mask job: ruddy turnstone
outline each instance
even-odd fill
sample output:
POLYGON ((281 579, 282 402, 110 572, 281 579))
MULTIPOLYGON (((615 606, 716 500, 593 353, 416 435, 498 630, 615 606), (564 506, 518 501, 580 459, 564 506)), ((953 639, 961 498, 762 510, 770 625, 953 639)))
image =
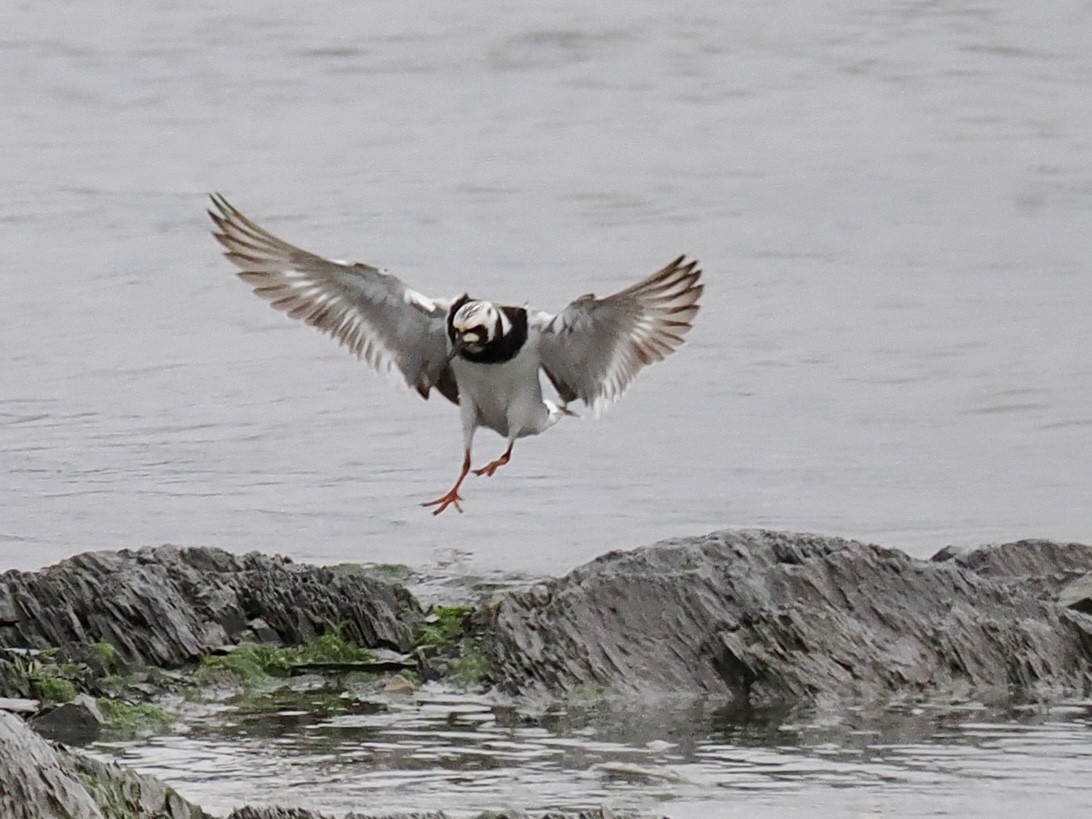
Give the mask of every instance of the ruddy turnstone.
POLYGON ((381 373, 396 370, 426 400, 433 388, 460 407, 465 454, 457 480, 444 495, 422 504, 438 514, 452 505, 461 512, 459 489, 471 469, 471 448, 476 429, 484 425, 507 439, 507 449, 496 459, 473 472, 490 477, 510 459, 515 439, 542 433, 570 412, 567 404, 580 398, 596 415, 620 396, 643 367, 664 358, 683 344, 683 336, 691 329, 703 288, 697 263, 681 256, 640 282, 604 298, 583 294, 556 315, 462 296, 454 300, 432 299, 412 289, 394 275, 364 263, 347 263, 323 258, 284 242, 250 220, 219 195, 213 195, 210 215, 217 228, 214 234, 245 281, 272 306, 325 332, 381 373), (544 371, 562 403, 543 399, 539 371, 544 371))

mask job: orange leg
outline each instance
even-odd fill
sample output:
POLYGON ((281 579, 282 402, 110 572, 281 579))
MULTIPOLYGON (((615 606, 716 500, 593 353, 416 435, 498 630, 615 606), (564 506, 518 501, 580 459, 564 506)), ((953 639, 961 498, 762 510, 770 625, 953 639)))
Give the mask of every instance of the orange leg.
POLYGON ((514 442, 510 442, 508 447, 500 457, 481 468, 474 470, 475 475, 481 476, 483 475, 491 477, 495 473, 498 468, 507 464, 510 460, 514 442))
POLYGON ((439 507, 432 512, 433 515, 437 515, 444 511, 449 505, 454 505, 457 510, 462 513, 460 502, 463 498, 457 493, 463 481, 466 477, 470 469, 471 457, 470 451, 466 450, 460 474, 454 484, 448 492, 442 496, 434 500, 420 504, 424 507, 436 505, 439 507))

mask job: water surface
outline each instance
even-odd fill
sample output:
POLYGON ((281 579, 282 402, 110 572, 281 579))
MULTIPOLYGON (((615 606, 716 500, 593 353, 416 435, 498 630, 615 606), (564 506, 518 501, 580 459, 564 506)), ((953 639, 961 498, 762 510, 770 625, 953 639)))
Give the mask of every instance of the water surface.
POLYGON ((378 702, 316 700, 319 716, 295 706, 247 712, 219 712, 190 722, 187 732, 133 743, 101 743, 95 751, 170 780, 183 794, 211 811, 225 813, 243 803, 309 807, 339 815, 352 810, 373 813, 442 810, 455 818, 515 805, 526 810, 638 810, 679 819, 725 816, 1021 816, 1046 812, 1056 816, 1085 816, 1092 808, 1092 712, 1089 703, 998 711, 975 706, 913 707, 798 718, 765 714, 742 720, 696 703, 660 703, 646 709, 558 706, 534 713, 510 705, 427 687, 414 697, 378 702))
MULTIPOLYGON (((1092 9, 1087 2, 701 3, 401 3, 11 2, 0 8, 0 357, 0 567, 34 568, 80 551, 170 542, 285 553, 302 560, 395 562, 488 572, 560 573, 604 551, 727 526, 763 526, 848 535, 928 554, 940 546, 1033 536, 1092 540, 1092 275, 1092 107, 1088 103, 1092 9), (324 254, 385 265, 429 295, 472 295, 555 310, 582 293, 620 288, 685 251, 703 261, 708 289, 691 342, 668 362, 648 370, 602 421, 570 421, 518 446, 510 467, 466 486, 466 514, 433 518, 416 505, 448 487, 462 455, 454 408, 391 388, 320 335, 271 311, 236 280, 208 233, 205 194, 216 190, 287 239, 324 254)), ((685 738, 509 725, 480 703, 449 726, 427 711, 328 720, 267 737, 190 734, 127 746, 125 754, 212 809, 266 793, 329 808, 435 806, 670 805, 671 816, 822 813, 968 814, 1088 813, 1088 715, 930 724, 913 738, 786 733, 745 742, 683 719, 685 738)), ((504 443, 483 432, 476 459, 495 457, 504 443)))
MULTIPOLYGON (((534 9, 504 3, 251 4, 149 2, 132 8, 100 3, 11 2, 0 15, 0 149, 3 378, 0 382, 0 547, 5 565, 32 568, 81 550, 174 542, 281 551, 307 560, 392 560, 425 565, 460 550, 484 567, 557 573, 609 549, 725 526, 765 526, 851 535, 927 554, 941 545, 1031 536, 1092 539, 1092 279, 1088 274, 1092 194, 1089 5, 1071 0, 1033 9, 1022 4, 847 3, 828 9, 797 1, 756 6, 562 3, 534 9), (540 438, 520 442, 509 468, 466 487, 466 514, 432 518, 416 506, 451 484, 462 447, 455 408, 392 388, 319 334, 271 311, 239 282, 209 236, 204 194, 216 189, 287 238, 323 253, 385 265, 428 294, 472 294, 554 310, 591 289, 605 294, 687 251, 701 259, 708 279, 703 311, 686 349, 643 375, 605 419, 566 422, 540 438)), ((478 460, 495 457, 504 443, 486 430, 478 439, 478 460)))

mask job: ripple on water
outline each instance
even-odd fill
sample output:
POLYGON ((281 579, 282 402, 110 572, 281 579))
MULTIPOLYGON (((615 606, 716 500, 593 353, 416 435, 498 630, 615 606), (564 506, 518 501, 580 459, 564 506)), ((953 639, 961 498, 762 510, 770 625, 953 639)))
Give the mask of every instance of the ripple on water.
POLYGON ((318 713, 282 706, 275 711, 219 710, 190 719, 181 733, 146 740, 98 745, 97 750, 164 778, 209 811, 225 811, 243 802, 306 806, 325 811, 444 810, 454 816, 508 805, 528 809, 609 807, 671 811, 673 816, 699 816, 730 808, 790 813, 808 799, 821 806, 817 815, 840 815, 844 806, 862 804, 911 816, 928 813, 932 804, 949 806, 977 792, 977 806, 999 809, 1043 790, 1042 781, 1051 781, 1050 804, 1074 811, 1092 806, 1087 782, 1092 769, 1092 705, 1077 702, 1049 712, 930 709, 787 722, 784 715, 766 714, 741 723, 702 703, 647 709, 610 706, 525 710, 487 698, 426 687, 411 698, 366 702, 349 699, 318 713))

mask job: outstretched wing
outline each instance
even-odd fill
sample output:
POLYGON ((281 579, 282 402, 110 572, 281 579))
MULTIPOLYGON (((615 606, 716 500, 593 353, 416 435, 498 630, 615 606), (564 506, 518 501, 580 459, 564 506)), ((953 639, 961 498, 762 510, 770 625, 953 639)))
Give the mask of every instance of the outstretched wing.
POLYGON ((427 399, 433 387, 458 404, 458 389, 448 364, 444 322, 449 303, 431 299, 407 287, 399 278, 362 263, 349 264, 326 259, 284 242, 250 220, 218 194, 210 196, 216 209, 208 212, 218 230, 212 234, 226 250, 225 256, 240 268, 238 275, 274 307, 323 331, 383 374, 396 367, 408 383, 427 399))
POLYGON ((590 294, 578 298, 556 316, 538 314, 535 318, 541 334, 540 353, 543 368, 564 402, 580 398, 598 415, 609 403, 620 397, 636 375, 644 366, 663 359, 681 345, 699 309, 698 301, 703 289, 697 262, 681 257, 637 284, 602 299, 590 294))

